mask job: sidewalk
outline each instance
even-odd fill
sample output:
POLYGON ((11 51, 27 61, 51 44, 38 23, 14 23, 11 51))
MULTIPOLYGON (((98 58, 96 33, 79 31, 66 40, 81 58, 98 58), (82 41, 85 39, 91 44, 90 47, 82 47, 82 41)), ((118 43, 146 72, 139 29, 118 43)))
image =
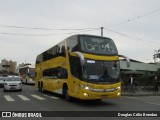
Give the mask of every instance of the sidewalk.
POLYGON ((160 92, 145 92, 143 91, 139 92, 139 91, 134 93, 126 92, 122 92, 122 96, 138 96, 136 97, 145 96, 160 96, 160 92))

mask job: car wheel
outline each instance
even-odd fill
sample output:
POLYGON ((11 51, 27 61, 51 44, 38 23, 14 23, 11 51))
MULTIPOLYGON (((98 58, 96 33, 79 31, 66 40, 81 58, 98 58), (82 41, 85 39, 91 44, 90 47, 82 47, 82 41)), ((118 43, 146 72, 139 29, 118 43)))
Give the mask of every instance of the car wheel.
POLYGON ((4 92, 6 92, 6 89, 4 89, 4 92))

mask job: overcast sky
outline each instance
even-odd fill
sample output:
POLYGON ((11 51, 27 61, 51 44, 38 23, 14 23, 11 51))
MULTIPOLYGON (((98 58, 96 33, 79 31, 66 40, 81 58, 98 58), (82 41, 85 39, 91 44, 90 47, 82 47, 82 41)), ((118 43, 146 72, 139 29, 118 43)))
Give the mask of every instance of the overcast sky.
POLYGON ((63 29, 71 29, 96 28, 105 27, 104 36, 111 38, 114 40, 118 48, 119 53, 127 56, 133 59, 144 62, 153 62, 153 58, 154 50, 158 50, 160 47, 160 9, 160 0, 0 0, 0 60, 4 59, 17 61, 19 63, 26 62, 30 63, 35 64, 35 60, 37 55, 51 47, 60 41, 73 34, 81 33, 82 34, 89 34, 100 35, 100 30, 88 31, 83 32, 72 30, 53 30, 31 29, 8 27, 11 26, 33 28, 63 29))

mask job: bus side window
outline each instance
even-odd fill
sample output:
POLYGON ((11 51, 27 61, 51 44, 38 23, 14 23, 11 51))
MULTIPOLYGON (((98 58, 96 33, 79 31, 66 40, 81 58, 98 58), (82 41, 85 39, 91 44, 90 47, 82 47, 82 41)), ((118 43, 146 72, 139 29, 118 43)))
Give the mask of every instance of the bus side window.
POLYGON ((62 46, 61 49, 61 54, 62 56, 66 56, 65 50, 65 46, 62 46))
POLYGON ((68 53, 73 52, 78 50, 78 38, 76 37, 70 37, 72 38, 68 38, 67 41, 67 46, 69 47, 68 52, 70 52, 68 53))
POLYGON ((67 70, 64 68, 60 68, 58 72, 58 78, 63 79, 67 79, 68 77, 67 70))
POLYGON ((55 54, 59 54, 60 52, 60 46, 58 44, 57 49, 57 53, 55 54))
POLYGON ((80 79, 82 78, 82 66, 80 64, 80 58, 78 57, 70 56, 70 61, 71 71, 72 75, 80 79))
POLYGON ((78 43, 74 48, 73 46, 72 52, 79 50, 78 49, 78 43))

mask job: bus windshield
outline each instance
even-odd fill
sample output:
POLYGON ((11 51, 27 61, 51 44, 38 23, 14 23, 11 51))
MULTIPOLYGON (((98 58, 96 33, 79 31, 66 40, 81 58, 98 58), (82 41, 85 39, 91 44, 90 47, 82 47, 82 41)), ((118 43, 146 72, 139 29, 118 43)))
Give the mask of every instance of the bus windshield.
POLYGON ((95 54, 110 55, 116 55, 118 54, 117 49, 114 42, 112 42, 114 41, 108 38, 93 37, 91 36, 80 36, 80 41, 81 51, 84 52, 95 54))
POLYGON ((110 62, 106 61, 99 61, 89 60, 87 59, 83 68, 83 80, 88 82, 95 83, 115 83, 119 81, 120 68, 119 61, 114 61, 110 62))
POLYGON ((35 76, 35 70, 31 68, 29 68, 29 77, 34 78, 35 76))

